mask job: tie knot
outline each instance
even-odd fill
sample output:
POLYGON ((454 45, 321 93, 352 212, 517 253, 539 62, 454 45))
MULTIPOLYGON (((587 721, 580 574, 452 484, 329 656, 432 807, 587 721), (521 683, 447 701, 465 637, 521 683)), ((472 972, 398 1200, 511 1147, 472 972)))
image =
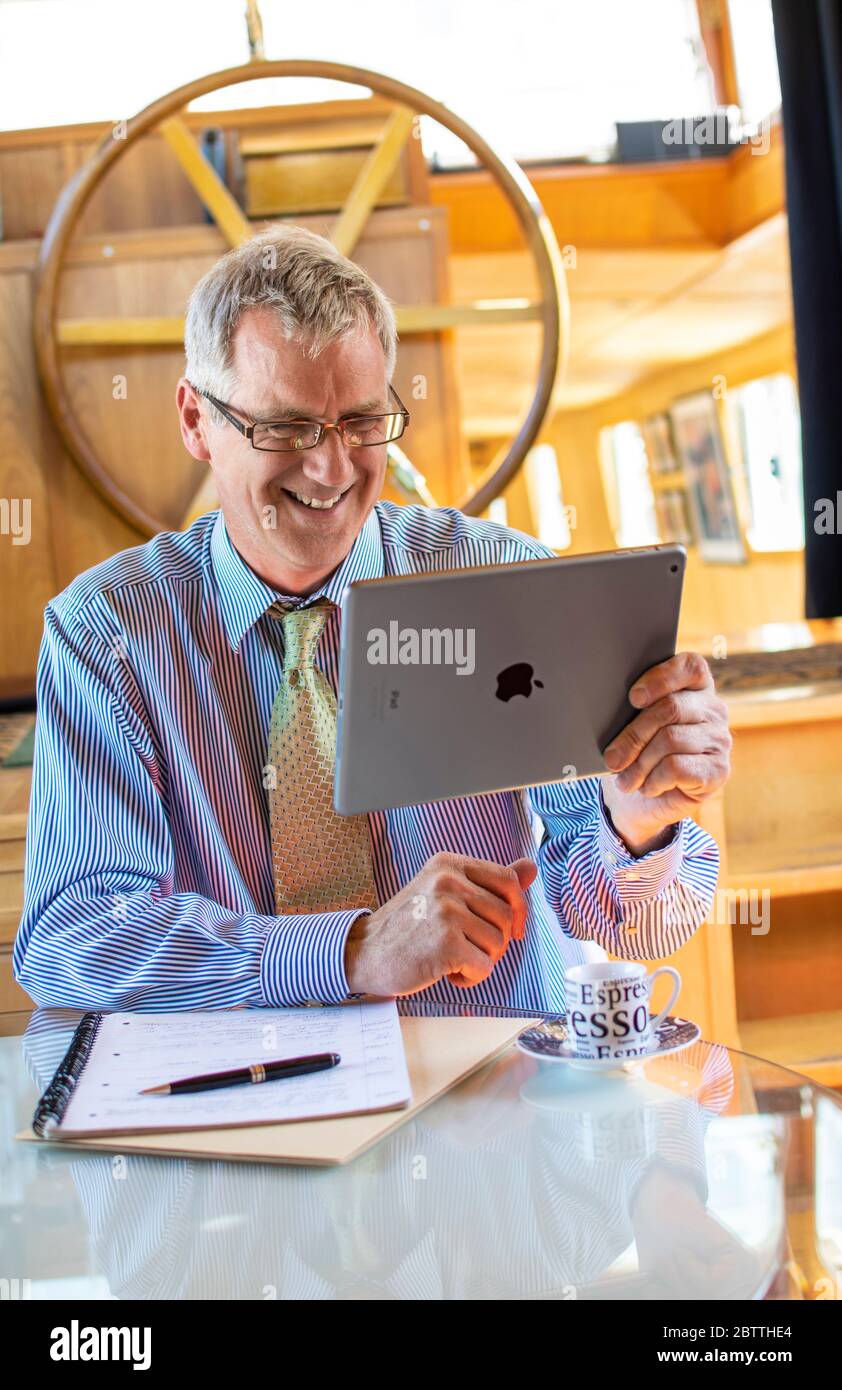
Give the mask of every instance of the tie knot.
POLYGON ((299 669, 313 667, 317 647, 329 614, 335 605, 329 600, 324 599, 308 607, 289 609, 278 607, 273 610, 283 623, 285 643, 285 665, 299 669))

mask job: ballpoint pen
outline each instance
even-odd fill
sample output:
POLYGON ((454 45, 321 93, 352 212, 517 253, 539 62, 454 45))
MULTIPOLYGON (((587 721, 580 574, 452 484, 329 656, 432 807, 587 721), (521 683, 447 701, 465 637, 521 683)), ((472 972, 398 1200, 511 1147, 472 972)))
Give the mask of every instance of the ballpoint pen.
POLYGON ((139 1094, 145 1095, 160 1094, 180 1094, 244 1084, 259 1084, 264 1082, 313 1073, 335 1067, 342 1059, 337 1053, 324 1053, 255 1064, 218 1073, 199 1075, 144 1089, 139 1094))

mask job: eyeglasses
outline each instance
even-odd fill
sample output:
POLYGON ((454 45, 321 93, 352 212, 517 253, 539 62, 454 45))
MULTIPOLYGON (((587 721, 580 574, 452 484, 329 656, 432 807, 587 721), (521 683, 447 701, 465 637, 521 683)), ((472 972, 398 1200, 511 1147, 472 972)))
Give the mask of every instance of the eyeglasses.
POLYGON ((316 447, 322 440, 327 430, 336 429, 347 448, 358 448, 385 444, 400 438, 409 424, 411 417, 391 384, 389 389, 400 407, 400 411, 382 414, 340 417, 337 421, 322 421, 311 419, 302 419, 245 424, 231 413, 230 408, 204 390, 194 388, 214 406, 257 450, 272 452, 296 452, 316 447))

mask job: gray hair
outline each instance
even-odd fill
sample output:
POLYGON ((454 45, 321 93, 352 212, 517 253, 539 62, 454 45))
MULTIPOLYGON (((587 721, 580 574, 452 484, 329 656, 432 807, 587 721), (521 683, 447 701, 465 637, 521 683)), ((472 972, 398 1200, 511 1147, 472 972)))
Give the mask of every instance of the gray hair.
MULTIPOLYGON (((307 355, 315 359, 327 344, 373 326, 384 350, 387 381, 391 380, 396 360, 397 330, 392 302, 363 269, 341 254, 327 239, 297 225, 277 223, 223 255, 195 286, 188 301, 185 329, 186 376, 193 386, 226 401, 234 392, 236 382, 232 363, 234 334, 243 311, 255 307, 267 308, 276 312, 287 340, 295 338, 304 344, 307 355)), ((209 406, 215 421, 219 413, 209 406)))

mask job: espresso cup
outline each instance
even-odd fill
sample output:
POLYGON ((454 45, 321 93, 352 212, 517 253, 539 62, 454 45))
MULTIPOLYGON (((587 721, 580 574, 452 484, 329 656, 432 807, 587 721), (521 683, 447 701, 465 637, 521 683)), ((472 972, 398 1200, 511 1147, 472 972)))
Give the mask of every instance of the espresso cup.
POLYGON ((681 987, 681 976, 672 966, 662 966, 649 975, 644 965, 636 963, 602 962, 573 966, 566 971, 566 1017, 571 1045, 579 1056, 592 1060, 625 1059, 647 1055, 654 1043, 656 1029, 673 1007, 681 987), (655 1018, 650 1015, 651 992, 655 981, 662 973, 672 976, 674 985, 669 1001, 655 1018))
POLYGON ((584 1110, 577 1114, 572 1128, 581 1156, 589 1163, 637 1160, 651 1157, 656 1150, 657 1134, 657 1108, 651 1104, 623 1110, 614 1109, 603 1112, 584 1110))

